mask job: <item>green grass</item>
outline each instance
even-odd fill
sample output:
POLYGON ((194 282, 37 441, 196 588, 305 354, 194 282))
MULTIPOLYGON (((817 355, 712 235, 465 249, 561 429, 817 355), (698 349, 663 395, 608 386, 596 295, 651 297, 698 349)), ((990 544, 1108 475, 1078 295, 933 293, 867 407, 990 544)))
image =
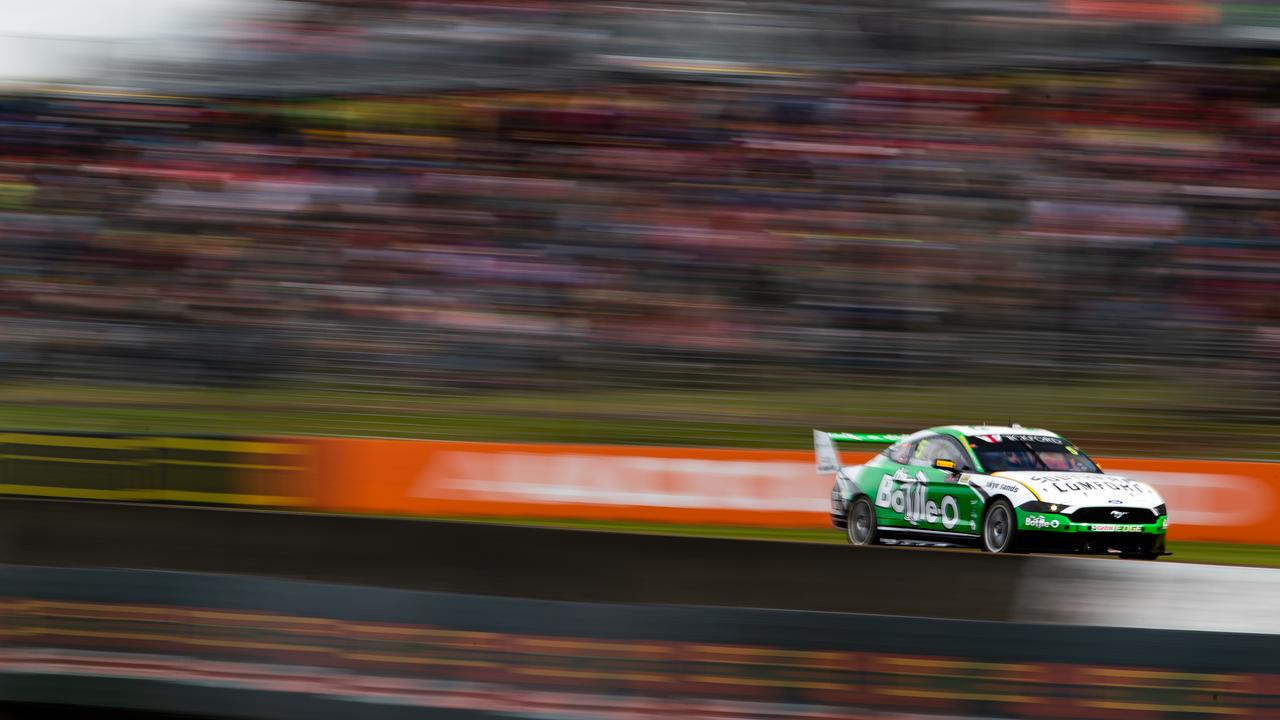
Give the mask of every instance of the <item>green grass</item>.
MULTIPOLYGON (((740 527, 701 525, 669 525, 657 523, 544 519, 474 518, 442 518, 456 521, 533 526, 680 536, 725 538, 832 544, 845 544, 846 540, 842 532, 836 529, 740 527)), ((1169 549, 1173 555, 1162 558, 1159 562, 1179 562, 1280 568, 1280 546, 1243 545, 1227 543, 1171 542, 1169 549)))
POLYGON ((26 383, 0 386, 0 428, 161 433, 260 434, 305 434, 549 442, 691 445, 727 447, 807 448, 810 428, 858 431, 909 431, 937 424, 1012 420, 1059 430, 1094 453, 1280 459, 1272 421, 1235 415, 1221 416, 1193 410, 1209 398, 1227 399, 1193 386, 1128 379, 1065 384, 947 383, 939 387, 904 385, 888 380, 831 376, 791 381, 792 387, 733 390, 695 386, 678 390, 510 391, 461 392, 383 385, 284 384, 265 388, 205 389, 26 383))
POLYGON ((1274 546, 1233 544, 1228 543, 1175 542, 1169 548, 1174 554, 1170 559, 1183 562, 1280 568, 1280 547, 1274 546))

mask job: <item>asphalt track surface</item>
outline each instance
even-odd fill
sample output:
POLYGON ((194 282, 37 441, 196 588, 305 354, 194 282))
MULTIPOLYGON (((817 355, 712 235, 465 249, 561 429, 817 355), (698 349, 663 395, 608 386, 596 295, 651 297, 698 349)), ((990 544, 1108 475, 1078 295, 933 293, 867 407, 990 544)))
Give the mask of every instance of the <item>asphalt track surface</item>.
POLYGON ((1030 571, 1039 558, 901 548, 853 548, 839 545, 666 536, 472 523, 116 503, 0 498, 0 563, 46 566, 157 569, 295 578, 395 588, 576 601, 706 605, 866 613, 977 620, 1011 620, 1019 578, 1030 571))

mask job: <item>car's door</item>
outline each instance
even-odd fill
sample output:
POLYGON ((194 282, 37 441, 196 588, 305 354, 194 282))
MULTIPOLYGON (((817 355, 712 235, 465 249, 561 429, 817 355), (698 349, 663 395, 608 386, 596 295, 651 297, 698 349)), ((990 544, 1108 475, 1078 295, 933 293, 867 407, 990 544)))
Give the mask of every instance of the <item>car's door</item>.
POLYGON ((864 467, 862 490, 872 498, 877 517, 877 522, 881 527, 896 528, 905 528, 913 526, 903 517, 907 501, 906 494, 915 481, 909 465, 916 442, 915 437, 909 437, 895 443, 877 456, 864 467))
POLYGON ((928 531, 977 534, 983 500, 962 478, 963 473, 973 471, 973 460, 956 438, 939 434, 932 434, 919 440, 913 447, 908 469, 912 476, 926 478, 925 488, 916 490, 915 501, 907 503, 910 513, 904 516, 915 527, 928 531), (939 460, 949 460, 955 470, 941 469, 934 465, 939 460))

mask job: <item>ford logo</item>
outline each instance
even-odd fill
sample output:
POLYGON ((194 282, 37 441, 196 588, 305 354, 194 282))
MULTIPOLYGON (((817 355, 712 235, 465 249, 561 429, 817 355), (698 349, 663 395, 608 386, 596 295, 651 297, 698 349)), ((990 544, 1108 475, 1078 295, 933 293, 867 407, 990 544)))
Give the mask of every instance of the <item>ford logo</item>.
POLYGON ((1124 501, 1122 500, 1114 499, 1112 500, 1108 500, 1109 504, 1120 505, 1124 503, 1124 501))

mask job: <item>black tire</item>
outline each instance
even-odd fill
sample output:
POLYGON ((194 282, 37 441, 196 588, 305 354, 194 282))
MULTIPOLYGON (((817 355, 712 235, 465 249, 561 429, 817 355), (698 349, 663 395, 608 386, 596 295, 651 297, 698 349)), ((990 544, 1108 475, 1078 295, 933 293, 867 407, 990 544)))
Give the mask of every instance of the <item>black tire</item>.
POLYGON ((997 554, 1015 552, 1017 515, 1009 501, 1000 497, 992 502, 984 515, 982 525, 981 546, 983 551, 997 554))
POLYGON ((870 546, 878 543, 878 527, 875 510, 869 499, 865 495, 856 499, 849 505, 846 515, 846 534, 850 544, 857 546, 870 546))
POLYGON ((1119 556, 1123 559, 1130 559, 1152 561, 1157 559, 1164 554, 1166 546, 1165 538, 1162 536, 1155 539, 1149 548, 1133 552, 1122 552, 1119 556))

